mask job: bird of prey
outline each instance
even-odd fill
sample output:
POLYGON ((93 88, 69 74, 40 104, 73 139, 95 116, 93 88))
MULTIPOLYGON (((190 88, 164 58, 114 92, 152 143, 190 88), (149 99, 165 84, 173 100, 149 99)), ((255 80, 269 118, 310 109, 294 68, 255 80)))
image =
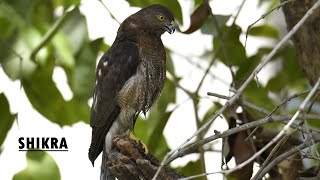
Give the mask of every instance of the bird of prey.
MULTIPOLYGON (((115 135, 124 133, 128 131, 133 132, 134 125, 137 117, 140 113, 145 113, 149 110, 156 100, 163 88, 166 74, 166 54, 165 49, 161 40, 161 35, 166 32, 171 34, 176 30, 173 24, 174 18, 171 12, 165 7, 161 5, 151 5, 126 18, 119 27, 115 41, 105 54, 101 58, 96 69, 96 84, 94 90, 92 107, 91 108, 90 125, 92 128, 92 138, 89 150, 89 158, 93 165, 100 152, 104 151, 102 166, 106 165, 106 158, 112 147, 112 140, 115 135)), ((102 170, 108 171, 107 167, 102 167, 102 170)), ((105 176, 109 176, 108 172, 105 172, 105 176)))

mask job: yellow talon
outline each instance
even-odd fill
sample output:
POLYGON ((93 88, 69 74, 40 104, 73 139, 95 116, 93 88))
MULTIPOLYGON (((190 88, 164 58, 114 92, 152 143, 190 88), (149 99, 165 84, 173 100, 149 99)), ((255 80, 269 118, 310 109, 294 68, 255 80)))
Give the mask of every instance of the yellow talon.
POLYGON ((149 153, 149 151, 146 145, 136 136, 135 136, 134 132, 133 132, 129 130, 128 129, 127 133, 130 139, 131 139, 137 142, 138 144, 140 142, 142 146, 143 150, 144 148, 144 153, 147 154, 149 153))

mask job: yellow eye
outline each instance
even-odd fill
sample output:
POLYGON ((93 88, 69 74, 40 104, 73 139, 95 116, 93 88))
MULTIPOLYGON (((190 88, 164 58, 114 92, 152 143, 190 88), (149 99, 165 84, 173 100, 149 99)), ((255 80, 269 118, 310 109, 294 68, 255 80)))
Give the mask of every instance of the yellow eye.
POLYGON ((164 21, 165 19, 165 17, 161 15, 158 15, 158 19, 161 21, 164 21))

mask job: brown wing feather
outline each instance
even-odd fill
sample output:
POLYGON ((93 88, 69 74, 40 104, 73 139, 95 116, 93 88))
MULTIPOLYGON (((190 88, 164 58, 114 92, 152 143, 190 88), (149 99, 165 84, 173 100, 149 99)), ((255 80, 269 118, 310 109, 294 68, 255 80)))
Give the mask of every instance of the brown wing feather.
POLYGON ((89 158, 91 161, 93 163, 103 149, 103 145, 105 137, 109 130, 112 124, 117 117, 120 112, 120 108, 117 103, 116 98, 117 93, 120 91, 127 80, 136 73, 137 67, 139 63, 139 53, 137 45, 134 41, 124 40, 122 41, 115 41, 108 51, 102 56, 97 67, 96 74, 96 85, 94 91, 94 98, 91 110, 90 123, 91 128, 92 126, 92 138, 90 147, 89 152, 89 158))

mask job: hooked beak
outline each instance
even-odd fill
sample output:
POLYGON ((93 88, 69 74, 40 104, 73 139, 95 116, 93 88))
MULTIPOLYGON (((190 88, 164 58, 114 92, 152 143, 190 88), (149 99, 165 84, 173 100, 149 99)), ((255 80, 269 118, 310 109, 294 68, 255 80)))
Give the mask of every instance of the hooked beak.
POLYGON ((171 34, 174 33, 175 29, 175 27, 173 21, 169 24, 163 24, 164 29, 169 33, 171 34))

